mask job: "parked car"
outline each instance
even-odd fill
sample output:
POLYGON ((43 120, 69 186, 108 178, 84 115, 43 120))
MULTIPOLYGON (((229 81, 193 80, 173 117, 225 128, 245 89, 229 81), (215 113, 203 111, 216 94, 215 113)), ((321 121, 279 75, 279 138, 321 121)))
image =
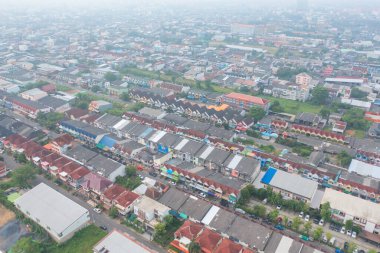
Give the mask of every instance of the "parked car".
POLYGON ((323 243, 327 243, 328 241, 327 236, 325 235, 323 235, 322 241, 323 243))
POLYGON ((101 229, 107 231, 109 229, 105 226, 100 226, 101 229))
POLYGON ((299 215, 300 218, 303 218, 304 216, 304 212, 300 212, 299 215))
POLYGON ((235 211, 239 213, 243 214, 247 213, 245 211, 239 208, 236 208, 235 211))
POLYGON ((176 182, 172 181, 169 182, 174 186, 176 186, 176 182))
POLYGON ((329 242, 330 244, 330 245, 334 246, 336 239, 335 237, 332 237, 329 242))
POLYGON ((350 236, 352 235, 352 231, 351 230, 347 230, 346 233, 349 237, 350 236))
POLYGON ((139 174, 138 176, 142 181, 145 177, 139 174))
POLYGON ((281 205, 277 205, 276 209, 279 210, 281 210, 281 205))
POLYGON ((319 222, 319 225, 322 226, 324 225, 324 220, 322 218, 319 222))
POLYGON ((313 220, 314 225, 315 224, 319 224, 319 220, 315 218, 313 220))
POLYGON ((310 215, 307 214, 305 217, 305 221, 308 222, 310 218, 310 215))
POLYGON ((357 237, 357 233, 354 231, 353 230, 351 235, 354 239, 355 238, 357 237))
POLYGON ((342 227, 340 231, 340 233, 345 234, 346 230, 345 227, 342 227))
POLYGON ((155 172, 149 172, 149 175, 153 177, 157 177, 159 175, 155 172))
POLYGON ((99 214, 103 211, 102 210, 98 208, 94 208, 93 211, 99 214))
POLYGON ((293 223, 290 219, 290 221, 288 221, 287 226, 290 227, 291 227, 293 223))
POLYGON ((203 192, 202 191, 199 195, 203 198, 206 198, 207 197, 205 193, 203 192))
POLYGON ((220 202, 221 205, 228 208, 229 206, 229 202, 227 200, 223 199, 221 199, 220 202))

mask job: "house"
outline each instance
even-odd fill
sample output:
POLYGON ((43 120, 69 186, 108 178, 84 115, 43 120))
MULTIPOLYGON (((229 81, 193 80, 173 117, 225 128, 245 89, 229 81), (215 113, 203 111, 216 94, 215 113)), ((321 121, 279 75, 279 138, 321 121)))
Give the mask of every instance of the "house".
POLYGON ((161 119, 165 117, 166 116, 166 112, 162 111, 162 110, 150 108, 149 107, 145 107, 139 110, 139 112, 140 114, 145 115, 152 118, 157 119, 161 119))
POLYGON ((365 231, 371 233, 380 234, 380 208, 379 204, 357 197, 338 191, 334 190, 330 188, 326 188, 325 192, 322 199, 322 204, 329 201, 332 213, 332 219, 344 223, 348 220, 352 220, 355 224, 359 226, 365 231))
POLYGON ((101 196, 101 199, 103 203, 105 208, 109 209, 110 207, 114 205, 114 200, 118 197, 124 192, 127 191, 125 188, 119 185, 115 184, 113 184, 113 185, 106 189, 101 196))
POLYGON ((192 221, 196 222, 200 222, 205 216, 212 206, 209 202, 207 202, 204 200, 196 197, 192 195, 189 196, 189 197, 177 211, 177 212, 185 215, 192 221))
POLYGON ((137 217, 140 222, 144 224, 145 224, 145 229, 153 233, 155 225, 159 223, 157 222, 162 222, 164 217, 168 215, 169 215, 170 208, 164 205, 157 201, 146 196, 141 196, 136 202, 134 206, 134 213, 137 217))
POLYGON ((282 195, 284 199, 293 199, 305 202, 310 204, 316 195, 318 187, 318 182, 308 179, 302 177, 298 175, 289 173, 284 171, 272 168, 269 168, 265 173, 261 180, 265 187, 270 186, 274 192, 278 192, 282 195))
POLYGON ((107 110, 112 108, 112 103, 102 100, 96 100, 98 101, 94 101, 90 102, 89 107, 89 111, 98 112, 103 112, 107 110))
POLYGON ((156 252, 148 248, 144 245, 140 243, 126 233, 124 233, 114 230, 94 246, 93 251, 95 253, 124 253, 128 252, 132 253, 154 253, 156 252))
POLYGON ((134 210, 135 209, 133 209, 136 202, 139 197, 139 195, 133 192, 125 190, 125 191, 115 198, 113 202, 114 205, 118 210, 120 214, 125 215, 128 213, 129 213, 134 210))
POLYGON ((68 174, 68 180, 69 184, 76 189, 78 189, 81 185, 83 183, 84 179, 85 176, 90 173, 90 172, 91 171, 84 167, 80 167, 76 169, 69 173, 68 174))
POLYGON ((67 111, 64 112, 65 116, 70 119, 73 120, 78 120, 87 116, 89 112, 86 110, 78 108, 72 108, 67 111))
POLYGON ((91 159, 86 163, 86 165, 91 171, 100 175, 107 178, 113 182, 115 182, 116 178, 116 177, 125 175, 125 165, 118 162, 109 158, 99 154, 91 159))
POLYGON ((261 161, 235 154, 231 154, 223 163, 223 167, 222 172, 233 177, 236 177, 244 180, 248 182, 253 182, 256 178, 258 175, 260 171, 260 162, 261 161))
POLYGON ((28 100, 21 97, 14 96, 10 96, 6 98, 5 107, 13 110, 19 113, 30 117, 31 118, 35 119, 36 118, 38 113, 40 112, 42 113, 46 113, 50 111, 50 108, 32 100, 28 100))
POLYGON ((95 196, 100 196, 108 187, 112 185, 112 181, 111 181, 106 178, 99 175, 95 173, 91 172, 84 176, 84 179, 81 185, 83 190, 84 190, 90 194, 95 194, 95 196))
POLYGON ((74 138, 68 134, 64 134, 56 138, 52 141, 50 143, 50 147, 53 152, 60 154, 62 154, 66 152, 68 148, 70 148, 72 145, 73 140, 74 142, 74 138))
POLYGON ((78 121, 72 120, 67 120, 69 121, 64 121, 60 122, 60 126, 58 127, 64 131, 69 133, 75 137, 83 141, 85 141, 89 143, 96 144, 101 140, 103 136, 107 134, 107 131, 104 130, 99 128, 94 127, 86 123, 78 121))
POLYGON ((66 150, 64 155, 77 162, 83 165, 84 165, 93 158, 99 154, 87 148, 82 145, 77 144, 79 143, 74 143, 71 147, 66 150))
POLYGON ((266 111, 268 111, 268 110, 270 106, 270 101, 265 99, 253 96, 243 94, 239 93, 229 93, 231 94, 224 95, 222 99, 222 103, 223 102, 230 105, 231 106, 246 109, 248 109, 254 106, 256 106, 260 107, 266 111))
POLYGON ((174 146, 173 150, 174 152, 174 156, 188 162, 198 163, 197 152, 206 144, 189 139, 182 139, 178 144, 174 146))
POLYGON ((27 217, 34 221, 49 233, 53 239, 59 243, 62 243, 66 241, 74 235, 74 233, 86 226, 90 221, 89 211, 50 187, 43 183, 41 183, 22 195, 22 196, 15 200, 15 206, 27 217))
POLYGON ((353 172, 359 175, 366 177, 371 177, 373 178, 380 179, 380 166, 379 166, 365 162, 356 159, 352 159, 352 160, 349 167, 349 172, 353 172))
POLYGON ((48 93, 39 89, 40 88, 34 88, 30 90, 28 90, 19 94, 22 98, 28 100, 37 101, 44 97, 48 96, 48 93))
POLYGON ((347 123, 342 121, 335 121, 333 124, 333 126, 332 131, 335 132, 343 134, 347 126, 347 123))

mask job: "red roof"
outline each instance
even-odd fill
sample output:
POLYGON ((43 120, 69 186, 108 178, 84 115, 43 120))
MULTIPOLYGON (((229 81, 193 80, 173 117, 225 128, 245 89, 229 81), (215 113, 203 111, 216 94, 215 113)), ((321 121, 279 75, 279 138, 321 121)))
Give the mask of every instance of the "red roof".
POLYGON ((53 142, 55 142, 58 146, 62 146, 70 144, 74 139, 71 135, 67 134, 64 134, 60 136, 53 140, 53 142))
POLYGON ((125 190, 123 193, 118 196, 115 200, 116 203, 126 208, 127 207, 131 205, 139 196, 139 195, 133 192, 132 192, 125 190))
POLYGON ((203 225, 191 222, 192 221, 186 220, 182 226, 175 232, 175 237, 178 238, 185 237, 193 241, 202 230, 203 229, 203 225))
POLYGON ((123 193, 123 192, 128 191, 123 187, 119 185, 115 184, 114 185, 107 189, 103 194, 104 197, 111 201, 115 199, 119 196, 123 193))
POLYGON ((56 88, 57 87, 53 84, 49 84, 42 86, 40 89, 43 91, 47 92, 47 93, 51 92, 55 92, 56 88))
POLYGON ((239 93, 232 93, 225 95, 225 97, 233 99, 240 100, 244 101, 251 102, 258 105, 265 105, 269 103, 269 100, 258 97, 253 96, 239 93))
POLYGON ((202 252, 207 253, 212 253, 222 238, 222 236, 215 232, 211 231, 212 230, 205 228, 202 233, 196 240, 199 244, 201 246, 202 252))
MULTIPOLYGON (((240 253, 243 247, 239 244, 235 243, 229 239, 225 238, 223 240, 217 248, 214 253, 240 253)), ((247 253, 250 251, 246 251, 247 253)))
POLYGON ((82 117, 88 114, 88 112, 89 111, 78 108, 73 108, 69 110, 64 113, 70 117, 77 118, 78 118, 82 117))
POLYGON ((77 169, 71 173, 70 172, 70 176, 73 180, 77 180, 83 177, 89 173, 90 173, 90 170, 87 169, 83 167, 81 167, 77 169))

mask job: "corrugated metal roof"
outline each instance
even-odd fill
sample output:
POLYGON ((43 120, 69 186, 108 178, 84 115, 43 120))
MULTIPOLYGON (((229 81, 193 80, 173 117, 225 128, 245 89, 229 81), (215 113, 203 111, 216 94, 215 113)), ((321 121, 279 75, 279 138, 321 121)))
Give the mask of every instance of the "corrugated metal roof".
POLYGON ((277 172, 277 170, 273 168, 269 168, 263 177, 261 181, 261 182, 265 184, 269 184, 272 179, 277 172))

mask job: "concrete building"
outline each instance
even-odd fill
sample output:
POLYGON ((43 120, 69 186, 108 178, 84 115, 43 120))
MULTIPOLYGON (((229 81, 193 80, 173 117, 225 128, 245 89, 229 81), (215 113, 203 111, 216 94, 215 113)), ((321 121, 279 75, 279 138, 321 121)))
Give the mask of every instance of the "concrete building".
POLYGON ((33 89, 25 91, 25 92, 20 93, 20 96, 25 99, 28 100, 36 101, 44 97, 48 96, 48 93, 45 92, 37 88, 33 88, 33 89))
POLYGON ((16 207, 26 216, 41 226, 50 234, 53 239, 59 243, 61 243, 67 240, 73 236, 75 232, 86 226, 90 220, 89 211, 53 189, 45 184, 41 183, 15 200, 16 207))
POLYGON ((353 222, 361 227, 366 232, 380 234, 380 205, 376 203, 338 191, 334 190, 330 188, 327 188, 322 199, 322 204, 328 202, 329 202, 332 210, 332 218, 343 223, 348 220, 353 220, 353 222))
POLYGON ((310 87, 311 82, 312 80, 311 76, 307 75, 309 74, 303 73, 299 73, 301 74, 296 75, 296 84, 298 84, 305 87, 310 87))

